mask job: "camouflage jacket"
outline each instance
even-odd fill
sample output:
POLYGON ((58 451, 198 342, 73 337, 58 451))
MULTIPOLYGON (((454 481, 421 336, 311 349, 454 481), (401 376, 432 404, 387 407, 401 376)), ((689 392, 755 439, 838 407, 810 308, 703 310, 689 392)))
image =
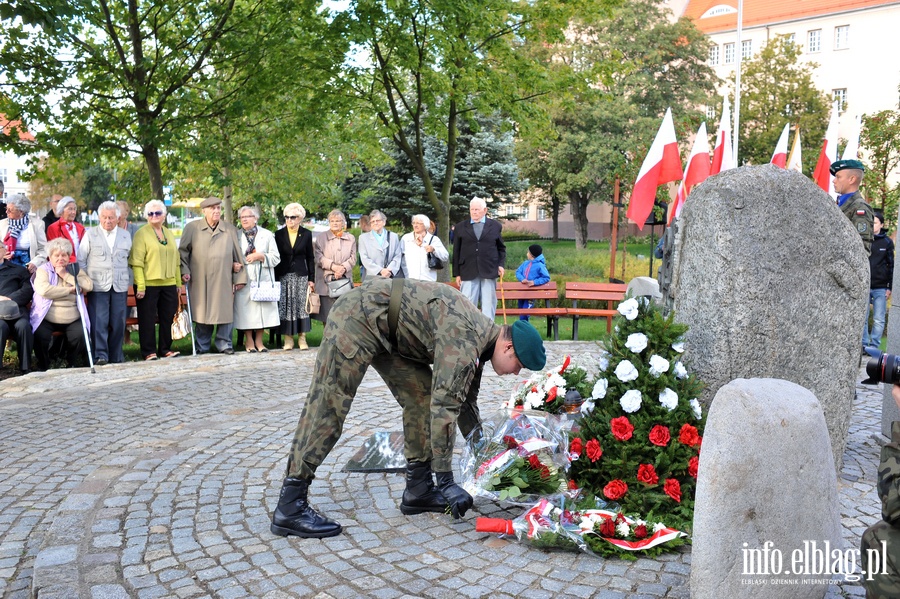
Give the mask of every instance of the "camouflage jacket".
POLYGON ((882 504, 882 517, 885 522, 896 527, 900 527, 900 421, 894 421, 891 427, 891 442, 882 448, 880 465, 878 472, 878 491, 882 504))
POLYGON ((874 217, 874 212, 870 205, 863 198, 857 190, 840 208, 860 235, 862 239, 867 255, 871 255, 871 246, 874 239, 874 231, 873 227, 874 217))
POLYGON ((361 305, 368 321, 374 324, 380 334, 380 342, 386 350, 410 360, 433 365, 431 396, 431 425, 432 469, 437 472, 452 471, 452 456, 460 407, 465 400, 474 380, 479 379, 484 365, 478 358, 498 339, 501 328, 485 316, 454 287, 441 283, 405 280, 397 329, 397 347, 391 347, 388 326, 388 310, 393 280, 374 278, 361 285, 362 297, 361 305))

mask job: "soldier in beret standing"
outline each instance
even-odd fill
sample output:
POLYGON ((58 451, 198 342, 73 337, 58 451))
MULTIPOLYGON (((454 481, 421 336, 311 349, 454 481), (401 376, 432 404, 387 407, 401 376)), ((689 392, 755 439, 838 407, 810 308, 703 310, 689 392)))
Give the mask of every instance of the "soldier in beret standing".
POLYGON ((472 497, 453 481, 452 460, 457 424, 465 437, 480 426, 476 400, 485 363, 490 360, 496 374, 517 374, 522 367, 535 371, 542 369, 546 361, 543 342, 535 327, 521 320, 508 327, 495 324, 455 289, 445 284, 406 279, 371 278, 336 301, 325 328, 307 398, 293 441, 287 469, 271 528, 274 535, 319 538, 340 535, 342 525, 317 513, 307 502, 308 488, 316 470, 336 444, 359 385, 370 365, 381 375, 402 408, 407 465, 406 486, 400 507, 402 514, 448 511, 459 518, 472 506, 472 497))
POLYGON ((864 171, 864 165, 858 160, 840 160, 831 164, 830 171, 834 178, 833 183, 835 192, 839 194, 837 200, 838 205, 860 235, 867 255, 871 255, 871 246, 874 239, 873 223, 874 219, 874 212, 858 191, 861 183, 864 171))

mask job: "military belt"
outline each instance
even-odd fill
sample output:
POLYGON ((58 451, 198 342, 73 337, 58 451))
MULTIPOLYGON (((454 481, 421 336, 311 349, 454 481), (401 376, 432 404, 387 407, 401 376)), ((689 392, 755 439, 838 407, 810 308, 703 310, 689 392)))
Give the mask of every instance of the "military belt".
POLYGON ((402 295, 403 285, 403 278, 392 279, 391 296, 388 311, 388 327, 389 341, 392 347, 396 349, 397 343, 397 332, 402 295))

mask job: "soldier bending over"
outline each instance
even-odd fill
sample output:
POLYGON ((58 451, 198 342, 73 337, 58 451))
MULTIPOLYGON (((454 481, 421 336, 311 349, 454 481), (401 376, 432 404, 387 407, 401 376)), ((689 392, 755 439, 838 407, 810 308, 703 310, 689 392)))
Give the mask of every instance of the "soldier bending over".
POLYGON ((444 512, 448 508, 455 518, 461 517, 472 505, 472 497, 454 482, 451 463, 457 424, 465 437, 481 425, 476 402, 484 363, 490 359, 496 374, 517 374, 522 367, 535 371, 542 369, 546 361, 541 335, 530 324, 520 320, 509 326, 499 326, 483 314, 457 290, 445 284, 403 279, 372 279, 339 299, 329 314, 307 398, 292 445, 288 466, 270 531, 277 535, 319 538, 338 535, 343 530, 338 523, 317 513, 307 502, 308 488, 317 468, 336 444, 354 396, 370 364, 381 375, 402 408, 407 465, 406 486, 400 507, 402 513, 444 512))

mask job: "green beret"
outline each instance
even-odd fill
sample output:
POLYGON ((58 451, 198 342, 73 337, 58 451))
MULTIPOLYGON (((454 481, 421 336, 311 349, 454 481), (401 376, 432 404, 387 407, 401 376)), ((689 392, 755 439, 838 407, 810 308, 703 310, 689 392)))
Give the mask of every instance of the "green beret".
POLYGON ((838 171, 846 169, 852 169, 865 171, 865 167, 861 161, 853 159, 849 159, 847 160, 839 160, 832 163, 830 167, 830 172, 833 177, 838 171))
POLYGON ((535 327, 528 322, 520 320, 516 320, 511 327, 513 347, 518 359, 524 367, 532 371, 539 371, 544 368, 546 361, 546 357, 542 339, 535 327))

